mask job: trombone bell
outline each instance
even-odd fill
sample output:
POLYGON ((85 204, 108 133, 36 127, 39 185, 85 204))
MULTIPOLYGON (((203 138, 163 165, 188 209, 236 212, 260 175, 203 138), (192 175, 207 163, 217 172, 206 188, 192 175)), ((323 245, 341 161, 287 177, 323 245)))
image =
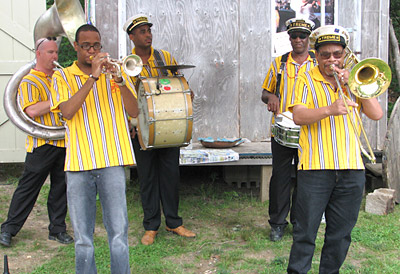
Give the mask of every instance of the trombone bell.
POLYGON ((377 58, 368 58, 356 64, 351 71, 348 82, 349 87, 351 92, 356 96, 363 99, 368 99, 376 97, 385 92, 389 86, 392 78, 391 73, 390 67, 382 60, 377 58))

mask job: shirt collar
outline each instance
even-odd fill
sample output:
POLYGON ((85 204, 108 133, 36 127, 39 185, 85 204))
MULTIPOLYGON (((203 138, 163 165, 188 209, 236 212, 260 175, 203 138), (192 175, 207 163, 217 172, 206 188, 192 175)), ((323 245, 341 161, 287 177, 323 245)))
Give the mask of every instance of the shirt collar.
POLYGON ((86 75, 78 66, 77 63, 77 61, 74 61, 72 65, 68 68, 70 68, 70 72, 75 75, 83 76, 86 75))
MULTIPOLYGON (((293 63, 298 64, 293 58, 292 56, 292 52, 291 51, 288 57, 288 61, 289 63, 293 63)), ((313 59, 310 55, 309 53, 308 56, 304 63, 307 62, 313 62, 313 59)))
POLYGON ((31 69, 30 72, 30 74, 32 74, 42 78, 50 77, 51 79, 51 77, 47 75, 43 72, 35 69, 31 69))
MULTIPOLYGON (((148 62, 153 61, 154 61, 155 57, 154 56, 154 49, 151 45, 151 54, 148 60, 148 62)), ((135 54, 136 56, 136 52, 134 47, 132 50, 132 54, 135 54)))
POLYGON ((316 81, 321 82, 321 81, 324 82, 329 83, 324 77, 321 73, 319 67, 319 65, 316 66, 309 71, 310 74, 312 78, 316 81))

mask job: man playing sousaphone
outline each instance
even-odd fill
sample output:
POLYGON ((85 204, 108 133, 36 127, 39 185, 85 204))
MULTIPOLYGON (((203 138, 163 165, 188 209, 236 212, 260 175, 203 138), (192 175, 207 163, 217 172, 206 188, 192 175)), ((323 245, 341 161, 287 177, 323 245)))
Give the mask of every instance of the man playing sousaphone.
POLYGON ((343 68, 349 36, 347 31, 339 26, 323 26, 316 30, 311 35, 314 39, 318 66, 298 76, 295 87, 294 103, 288 107, 292 110, 295 123, 301 126, 299 145, 299 154, 298 177, 296 207, 296 221, 293 232, 293 243, 290 254, 289 264, 287 269, 288 273, 306 273, 310 270, 315 246, 315 241, 323 212, 326 216, 326 227, 324 243, 321 254, 319 273, 339 273, 340 268, 344 261, 351 242, 351 232, 356 223, 364 190, 365 174, 361 151, 357 138, 360 134, 360 127, 353 128, 351 119, 355 117, 355 112, 363 112, 369 119, 378 120, 384 115, 379 103, 376 98, 364 99, 359 98, 346 90, 346 86, 349 82, 349 72, 343 68), (343 98, 343 95, 351 99, 343 98))
MULTIPOLYGON (((309 45, 308 38, 314 26, 312 21, 300 19, 289 19, 286 23, 290 42, 293 49, 292 51, 276 58, 272 63, 263 84, 262 100, 268 107, 268 111, 272 112, 277 115, 288 111, 287 107, 291 103, 293 87, 297 76, 300 72, 308 71, 316 65, 316 61, 312 57, 314 53, 308 51, 309 45)), ((285 146, 283 142, 279 142, 278 136, 272 136, 271 141, 271 147, 273 158, 272 164, 273 168, 270 184, 269 193, 269 223, 271 227, 270 238, 271 241, 277 241, 281 240, 288 222, 286 221, 289 211, 291 211, 290 218, 291 223, 294 224, 294 205, 296 194, 294 185, 291 208, 291 172, 293 159, 296 167, 298 161, 297 154, 297 143, 293 146, 285 146)), ((275 121, 275 117, 272 118, 272 125, 275 121)))
MULTIPOLYGON (((139 141, 138 136, 133 129, 132 141, 134 148, 137 165, 142 205, 144 213, 143 225, 145 229, 145 233, 141 240, 142 244, 147 245, 153 244, 155 238, 161 223, 161 213, 160 202, 162 203, 162 207, 166 222, 166 230, 184 237, 194 237, 197 235, 184 227, 182 219, 178 214, 179 200, 179 192, 178 188, 180 179, 179 168, 180 147, 159 148, 148 150, 142 150, 139 141)), ((142 59, 143 65, 143 69, 140 75, 145 77, 172 76, 171 72, 163 69, 158 69, 154 67, 176 65, 177 63, 170 53, 164 50, 160 50, 152 48, 152 35, 151 28, 153 24, 149 22, 147 16, 139 14, 128 19, 123 28, 127 33, 135 46, 132 51, 132 54, 136 54, 142 59)), ((138 81, 137 77, 129 77, 128 86, 134 87, 138 81)))
MULTIPOLYGON (((13 195, 8 213, 7 219, 1 226, 0 244, 6 246, 10 246, 12 238, 18 233, 23 226, 34 206, 46 178, 50 175, 50 189, 47 202, 48 214, 50 223, 48 227, 50 240, 55 240, 63 244, 69 244, 73 242, 73 238, 66 233, 66 226, 65 219, 67 212, 67 205, 66 188, 64 167, 65 153, 65 143, 64 139, 58 140, 47 140, 28 134, 26 142, 27 155, 26 155, 24 172, 13 195)), ((36 122, 48 126, 60 126, 61 124, 59 117, 50 111, 50 85, 55 66, 54 62, 58 60, 58 48, 55 37, 39 38, 35 43, 36 55, 36 65, 28 74, 24 76, 18 89, 18 98, 23 111, 32 119, 36 122)))

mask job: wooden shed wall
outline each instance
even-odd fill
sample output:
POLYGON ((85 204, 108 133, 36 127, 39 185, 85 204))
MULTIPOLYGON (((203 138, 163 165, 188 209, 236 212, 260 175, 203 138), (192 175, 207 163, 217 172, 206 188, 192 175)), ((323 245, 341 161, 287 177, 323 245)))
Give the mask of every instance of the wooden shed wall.
MULTIPOLYGON (((254 141, 268 140, 270 136, 269 128, 271 115, 260 100, 261 86, 271 61, 271 41, 273 21, 272 10, 276 1, 236 0, 216 0, 210 1, 188 0, 126 0, 125 14, 126 18, 138 13, 147 14, 153 23, 153 47, 167 49, 175 56, 179 63, 196 65, 196 68, 182 71, 196 95, 194 102, 194 141, 199 137, 244 137, 254 141)), ((351 31, 352 41, 351 45, 359 54, 360 59, 373 56, 387 60, 388 52, 388 23, 389 1, 381 0, 361 0, 357 1, 339 1, 337 6, 338 12, 338 23, 351 31)), ((373 148, 382 149, 383 141, 386 130, 386 117, 379 122, 363 121, 373 148)), ((96 5, 96 18, 101 18, 109 25, 116 20, 114 15, 101 16, 96 5)), ((119 37, 126 37, 128 51, 119 55, 128 54, 133 46, 122 29, 118 29, 119 37)), ((102 35, 109 41, 116 41, 115 32, 111 31, 102 35)), ((386 112, 387 99, 386 94, 380 96, 379 100, 386 112)))

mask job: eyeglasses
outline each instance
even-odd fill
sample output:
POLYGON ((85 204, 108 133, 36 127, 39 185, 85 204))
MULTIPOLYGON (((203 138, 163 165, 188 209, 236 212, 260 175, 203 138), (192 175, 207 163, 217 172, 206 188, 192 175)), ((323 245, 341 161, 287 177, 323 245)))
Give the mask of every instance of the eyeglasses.
POLYGON ((57 38, 55 37, 49 37, 45 38, 42 38, 42 39, 38 44, 36 48, 36 50, 38 50, 40 46, 43 42, 47 40, 50 41, 56 41, 57 38))
POLYGON ((303 33, 291 33, 290 36, 290 38, 294 40, 298 38, 302 39, 302 40, 307 38, 307 34, 303 33))
POLYGON ((78 46, 79 46, 83 49, 85 50, 89 50, 93 47, 94 50, 98 50, 102 49, 102 45, 99 43, 95 43, 92 45, 89 44, 91 43, 86 43, 80 44, 77 42, 76 42, 78 46))
POLYGON ((343 51, 327 52, 319 52, 320 55, 322 59, 328 59, 333 55, 334 58, 336 59, 340 59, 343 55, 344 51, 342 50, 343 51))

